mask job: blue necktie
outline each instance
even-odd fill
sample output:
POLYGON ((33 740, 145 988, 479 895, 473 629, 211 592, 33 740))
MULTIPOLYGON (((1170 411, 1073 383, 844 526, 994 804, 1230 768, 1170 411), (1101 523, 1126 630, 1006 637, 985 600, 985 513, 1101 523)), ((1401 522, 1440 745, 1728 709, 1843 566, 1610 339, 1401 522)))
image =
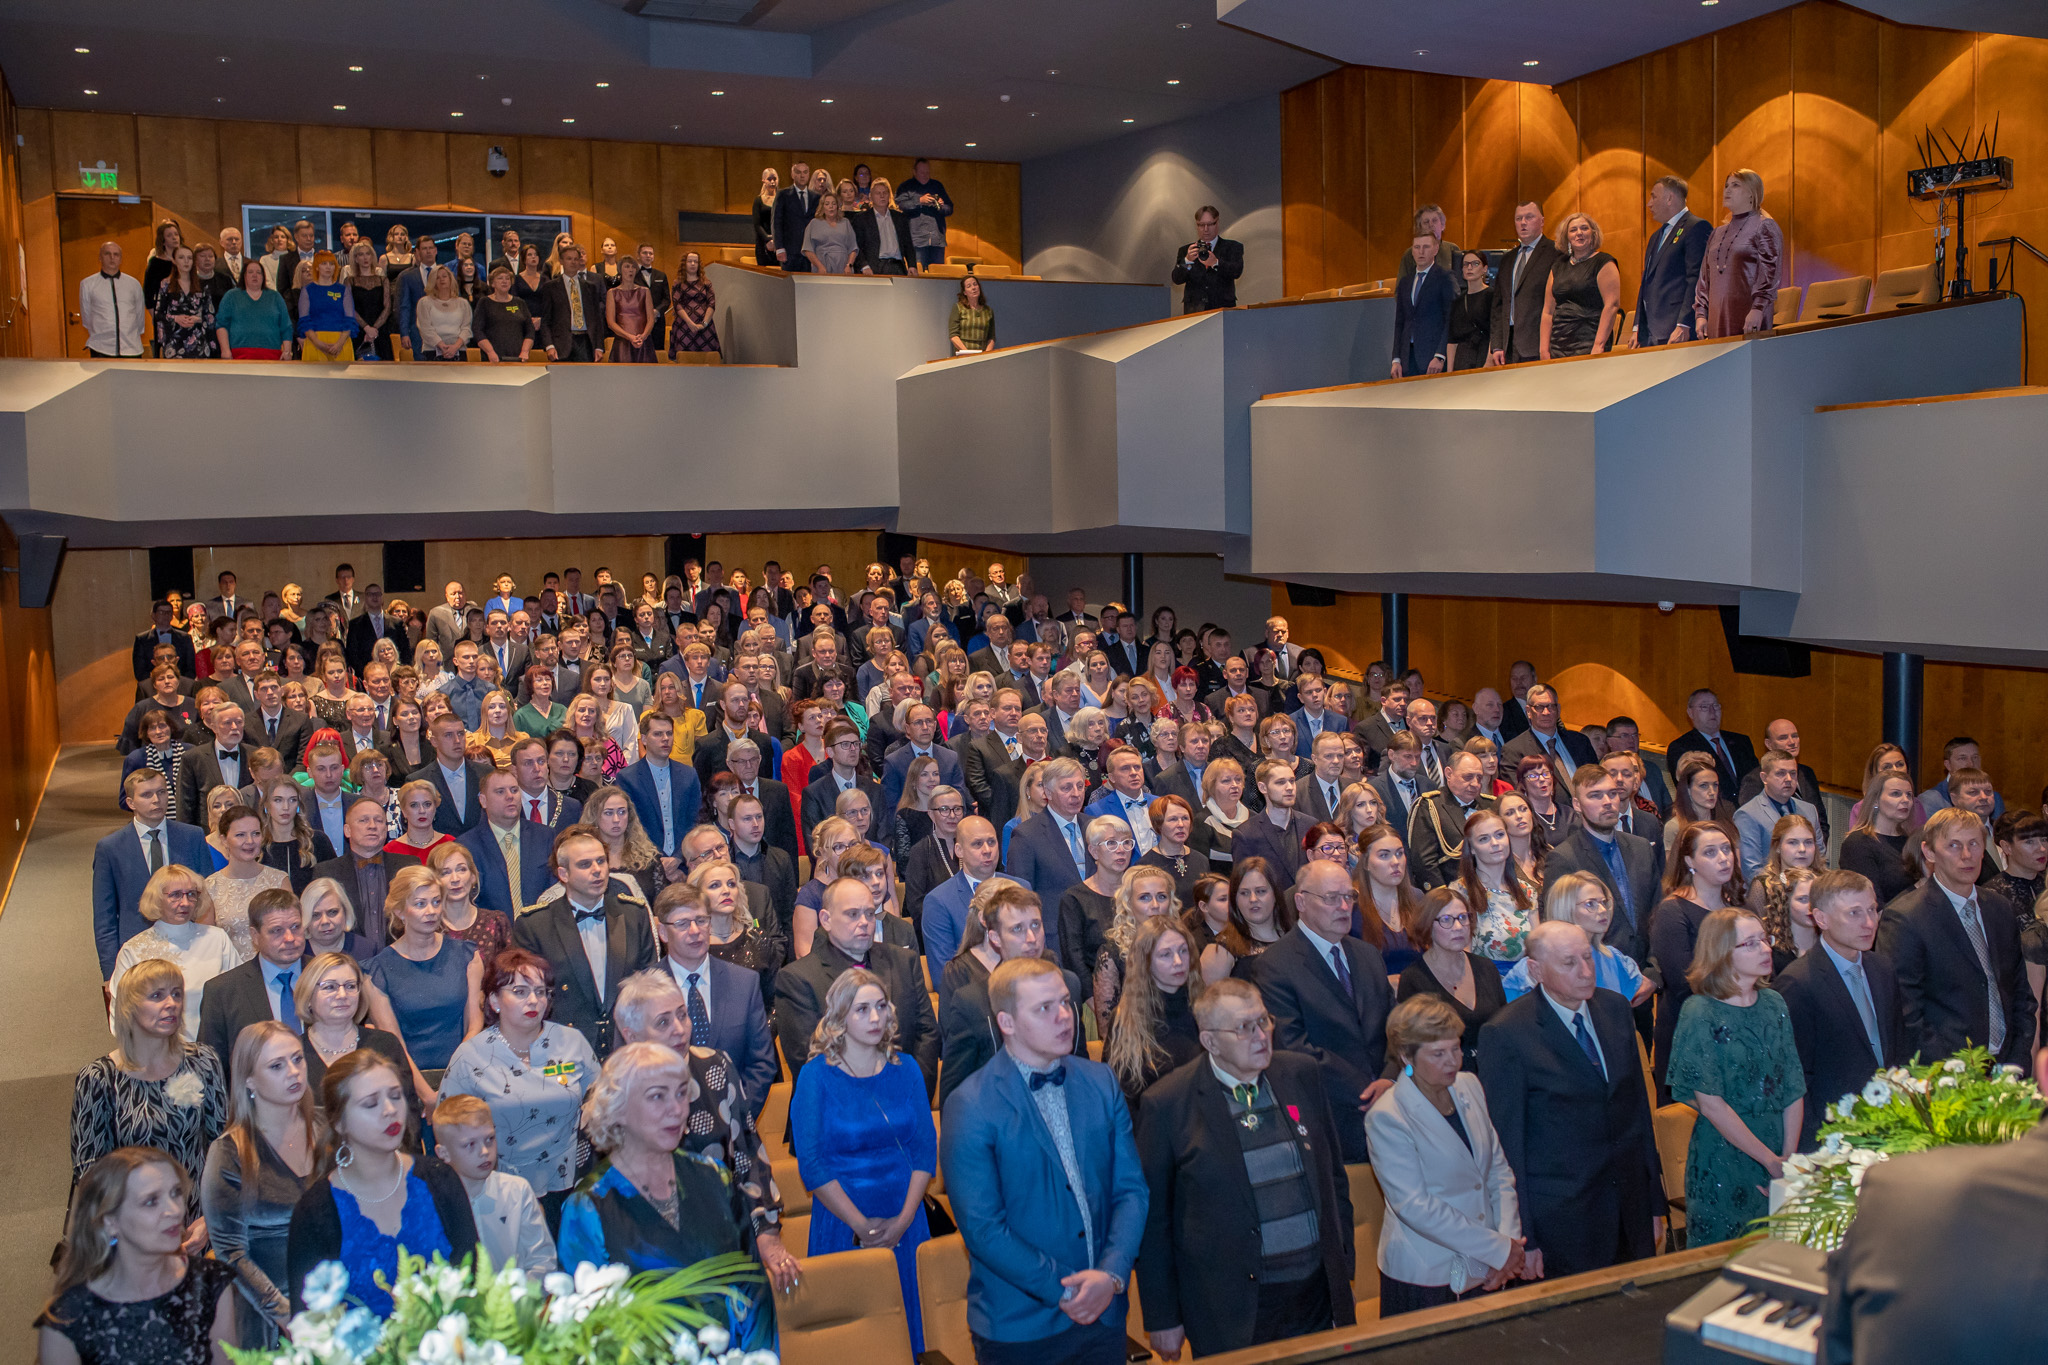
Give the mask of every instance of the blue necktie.
POLYGON ((279 999, 279 1009, 278 1018, 287 1024, 295 1033, 302 1032, 301 1023, 297 1014, 292 992, 296 974, 295 969, 289 969, 278 976, 277 987, 279 999))
POLYGON ((1630 927, 1634 927, 1636 922, 1630 887, 1623 858, 1617 840, 1601 840, 1596 838, 1594 842, 1600 849, 1604 860, 1614 880, 1617 902, 1630 927))
POLYGON ((692 1037, 698 1046, 711 1047, 709 1040, 711 1027, 705 1002, 698 984, 699 972, 692 972, 687 975, 687 1006, 692 1028, 692 1037))
POLYGON ((1352 976, 1341 946, 1333 945, 1330 949, 1332 968, 1347 999, 1355 1000, 1355 992, 1352 976))
POLYGON ((1582 1049, 1605 1080, 1607 1073, 1598 1048, 1586 1024, 1584 1013, 1574 1014, 1574 1033, 1582 1049))
POLYGON ((1072 823, 1062 822, 1062 829, 1071 854, 1078 868, 1083 869, 1085 876, 1086 857, 1077 829, 1072 823))

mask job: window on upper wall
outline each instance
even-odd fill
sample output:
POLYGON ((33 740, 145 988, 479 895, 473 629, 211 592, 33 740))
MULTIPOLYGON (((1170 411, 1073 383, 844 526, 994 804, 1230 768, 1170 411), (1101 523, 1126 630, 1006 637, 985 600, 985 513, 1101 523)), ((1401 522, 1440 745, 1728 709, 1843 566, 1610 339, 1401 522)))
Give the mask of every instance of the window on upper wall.
POLYGON ((425 235, 434 238, 440 258, 452 257, 455 239, 466 231, 475 238, 477 258, 486 263, 497 256, 499 239, 506 230, 518 231, 522 242, 537 241, 546 257, 557 234, 570 231, 570 216, 538 214, 503 215, 457 212, 276 205, 243 205, 242 216, 245 249, 256 255, 264 254, 270 230, 281 225, 289 232, 302 219, 312 223, 319 248, 334 251, 344 222, 355 224, 359 237, 370 240, 382 255, 388 231, 401 223, 415 243, 425 235))

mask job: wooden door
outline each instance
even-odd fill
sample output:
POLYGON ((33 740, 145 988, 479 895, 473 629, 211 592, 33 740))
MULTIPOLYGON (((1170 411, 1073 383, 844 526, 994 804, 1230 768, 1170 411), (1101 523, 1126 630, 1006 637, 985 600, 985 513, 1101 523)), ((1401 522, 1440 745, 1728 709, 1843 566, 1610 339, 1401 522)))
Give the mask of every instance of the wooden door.
POLYGON ((147 257, 153 246, 153 204, 149 201, 124 203, 108 197, 58 196, 58 201, 67 357, 87 359, 86 334, 78 316, 79 283, 100 270, 99 248, 111 239, 123 248, 122 271, 141 282, 147 266, 147 257))

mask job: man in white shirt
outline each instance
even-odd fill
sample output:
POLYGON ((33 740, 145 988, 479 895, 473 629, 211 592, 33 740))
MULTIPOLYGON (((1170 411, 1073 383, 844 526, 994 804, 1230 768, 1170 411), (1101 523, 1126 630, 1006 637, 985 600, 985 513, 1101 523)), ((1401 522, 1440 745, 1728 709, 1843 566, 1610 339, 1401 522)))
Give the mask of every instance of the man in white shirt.
POLYGON ((87 352, 96 359, 144 358, 143 321, 148 310, 140 282, 122 272, 123 249, 117 242, 107 241, 100 248, 100 271, 80 282, 79 317, 87 336, 87 352))
POLYGON ((550 1018, 582 1031, 600 1060, 609 1055, 615 1043, 611 1012, 625 978, 656 963, 656 949, 647 906, 612 884, 605 846, 592 834, 563 835, 553 850, 554 869, 567 894, 518 917, 513 928, 513 945, 547 958, 558 983, 550 1018))
POLYGON ((1107 814, 1122 819, 1129 825, 1136 842, 1136 857, 1141 857, 1157 844, 1157 833, 1152 827, 1149 816, 1151 797, 1145 786, 1143 757, 1135 747, 1123 743, 1111 752, 1106 761, 1105 783, 1101 793, 1085 812, 1091 818, 1107 814))

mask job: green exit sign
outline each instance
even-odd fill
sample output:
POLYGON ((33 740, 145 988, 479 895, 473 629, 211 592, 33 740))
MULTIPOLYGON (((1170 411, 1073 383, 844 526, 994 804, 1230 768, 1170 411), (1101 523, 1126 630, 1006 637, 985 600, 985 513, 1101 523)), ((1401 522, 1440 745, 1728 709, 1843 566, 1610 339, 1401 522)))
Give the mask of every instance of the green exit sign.
POLYGON ((78 167, 79 179, 82 188, 96 190, 118 190, 119 169, 117 164, 110 165, 102 160, 89 166, 81 162, 78 167))

